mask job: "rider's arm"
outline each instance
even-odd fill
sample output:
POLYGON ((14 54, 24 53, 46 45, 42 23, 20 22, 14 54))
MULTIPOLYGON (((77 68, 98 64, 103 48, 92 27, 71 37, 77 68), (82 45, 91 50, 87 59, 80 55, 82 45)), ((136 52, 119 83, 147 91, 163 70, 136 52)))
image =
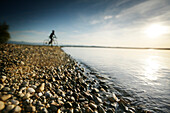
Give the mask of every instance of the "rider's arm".
POLYGON ((57 38, 55 34, 54 35, 55 37, 53 38, 57 38))

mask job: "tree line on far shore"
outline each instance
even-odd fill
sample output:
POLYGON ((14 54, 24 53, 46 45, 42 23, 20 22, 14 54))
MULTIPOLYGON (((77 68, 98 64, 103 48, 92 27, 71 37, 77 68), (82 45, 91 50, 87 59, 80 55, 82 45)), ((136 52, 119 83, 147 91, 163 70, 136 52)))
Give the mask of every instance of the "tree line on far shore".
POLYGON ((6 22, 2 23, 0 23, 0 44, 5 43, 10 39, 10 33, 8 31, 9 27, 10 26, 6 24, 6 22))

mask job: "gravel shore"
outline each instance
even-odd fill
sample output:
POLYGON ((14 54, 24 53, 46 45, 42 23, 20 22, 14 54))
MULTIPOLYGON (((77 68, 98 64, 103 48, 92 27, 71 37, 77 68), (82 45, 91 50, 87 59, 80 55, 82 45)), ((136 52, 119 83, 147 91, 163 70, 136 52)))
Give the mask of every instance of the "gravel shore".
POLYGON ((90 73, 86 73, 85 69, 80 66, 77 62, 64 52, 59 47, 41 46, 18 45, 10 44, 1 44, 0 47, 0 112, 11 112, 13 113, 26 112, 59 113, 112 113, 116 112, 119 113, 126 112, 130 113, 141 112, 147 112, 138 109, 115 95, 114 92, 109 92, 109 87, 106 83, 99 79, 90 79, 90 73))

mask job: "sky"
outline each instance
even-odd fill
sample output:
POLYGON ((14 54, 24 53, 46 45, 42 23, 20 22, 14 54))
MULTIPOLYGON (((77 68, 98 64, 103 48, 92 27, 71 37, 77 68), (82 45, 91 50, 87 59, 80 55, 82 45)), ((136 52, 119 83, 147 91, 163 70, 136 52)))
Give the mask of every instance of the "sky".
POLYGON ((42 43, 50 34, 52 30, 55 30, 55 33, 58 38, 59 44, 84 45, 117 46, 122 47, 122 46, 131 47, 170 47, 170 0, 0 0, 0 21, 1 23, 5 21, 10 27, 9 31, 11 35, 11 41, 16 41, 37 42, 42 43))

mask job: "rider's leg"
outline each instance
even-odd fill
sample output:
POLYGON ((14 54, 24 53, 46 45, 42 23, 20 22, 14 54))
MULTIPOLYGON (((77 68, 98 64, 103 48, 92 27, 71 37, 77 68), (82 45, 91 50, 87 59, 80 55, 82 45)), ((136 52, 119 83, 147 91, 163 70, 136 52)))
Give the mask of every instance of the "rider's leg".
POLYGON ((52 44, 52 38, 49 42, 49 44, 52 44))

